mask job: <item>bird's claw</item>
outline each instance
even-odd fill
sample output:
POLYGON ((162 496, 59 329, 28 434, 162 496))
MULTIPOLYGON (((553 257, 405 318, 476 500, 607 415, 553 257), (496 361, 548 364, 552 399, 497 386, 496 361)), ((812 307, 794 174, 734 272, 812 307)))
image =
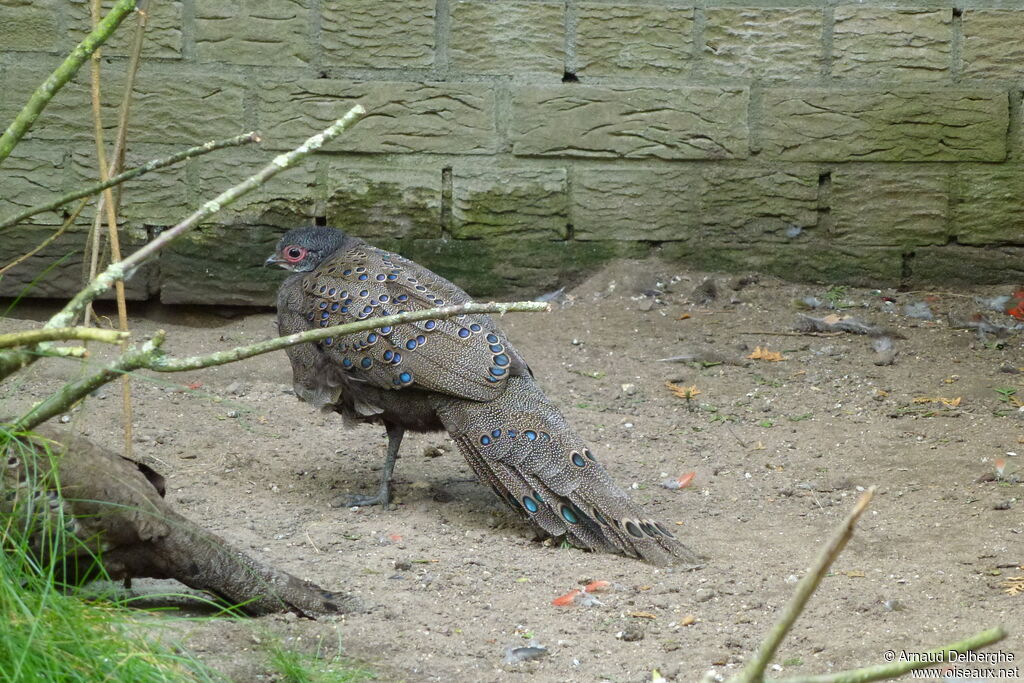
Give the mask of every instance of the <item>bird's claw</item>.
POLYGON ((365 507, 377 505, 381 505, 384 509, 388 509, 390 500, 390 491, 384 490, 372 495, 349 494, 337 497, 331 504, 334 507, 365 507))

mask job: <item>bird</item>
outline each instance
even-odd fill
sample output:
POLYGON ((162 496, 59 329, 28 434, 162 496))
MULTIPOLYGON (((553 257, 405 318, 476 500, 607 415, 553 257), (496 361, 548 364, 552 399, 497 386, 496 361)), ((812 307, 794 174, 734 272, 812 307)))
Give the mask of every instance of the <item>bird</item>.
MULTIPOLYGON (((383 424, 389 441, 376 493, 347 498, 345 506, 389 504, 393 471, 405 432, 447 431, 478 477, 504 502, 542 533, 584 549, 617 553, 659 564, 699 565, 701 559, 678 539, 667 525, 647 517, 618 485, 537 384, 527 363, 489 315, 465 314, 450 318, 381 326, 368 331, 332 336, 287 347, 297 397, 323 410, 340 413, 346 426, 366 422, 383 424)), ((280 285, 277 297, 277 326, 281 336, 399 313, 472 302, 471 297, 456 285, 415 262, 327 225, 294 228, 283 235, 264 265, 277 265, 291 272, 280 285)))
POLYGON ((29 551, 37 567, 54 567, 56 578, 66 585, 80 585, 98 578, 124 580, 128 586, 133 577, 175 579, 193 588, 208 592, 254 616, 287 611, 306 617, 362 611, 362 604, 356 596, 330 592, 247 555, 173 510, 165 500, 164 478, 149 466, 123 457, 66 428, 42 424, 31 433, 8 439, 9 430, 0 431, 7 443, 0 443, 0 516, 4 529, 4 539, 29 551))

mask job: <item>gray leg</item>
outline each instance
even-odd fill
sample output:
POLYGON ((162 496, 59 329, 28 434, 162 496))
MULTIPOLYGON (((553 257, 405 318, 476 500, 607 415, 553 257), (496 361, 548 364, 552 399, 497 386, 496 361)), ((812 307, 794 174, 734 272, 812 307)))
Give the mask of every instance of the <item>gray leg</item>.
POLYGON ((361 495, 354 495, 344 496, 337 499, 338 507, 347 507, 381 505, 386 508, 390 500, 391 481, 395 464, 398 457, 399 450, 404 434, 405 429, 397 425, 387 424, 386 428, 389 441, 385 460, 383 466, 378 490, 376 494, 367 496, 361 495))

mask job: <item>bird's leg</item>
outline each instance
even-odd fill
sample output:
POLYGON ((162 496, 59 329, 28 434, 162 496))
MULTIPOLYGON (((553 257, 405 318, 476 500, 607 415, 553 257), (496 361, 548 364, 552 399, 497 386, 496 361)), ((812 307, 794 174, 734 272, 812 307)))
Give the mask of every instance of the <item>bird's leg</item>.
POLYGON ((359 495, 346 496, 342 500, 342 507, 347 507, 381 505, 386 508, 390 500, 390 491, 393 472, 405 430, 404 427, 388 423, 386 427, 388 438, 388 443, 386 457, 383 465, 379 487, 377 493, 369 496, 359 495))

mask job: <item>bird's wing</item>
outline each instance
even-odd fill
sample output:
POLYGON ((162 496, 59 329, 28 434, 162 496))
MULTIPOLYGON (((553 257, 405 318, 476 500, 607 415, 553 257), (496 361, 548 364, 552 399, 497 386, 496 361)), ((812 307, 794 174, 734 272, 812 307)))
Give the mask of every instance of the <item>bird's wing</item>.
MULTIPOLYGON (((393 326, 383 326, 356 334, 321 340, 316 348, 355 381, 364 381, 383 389, 395 390, 413 387, 477 401, 491 401, 503 392, 508 376, 529 371, 525 363, 490 318, 484 315, 463 315, 452 319, 423 321, 393 326)), ((325 327, 398 313, 471 302, 470 297, 456 285, 409 260, 360 242, 327 258, 317 269, 302 278, 302 311, 308 328, 325 327)))

